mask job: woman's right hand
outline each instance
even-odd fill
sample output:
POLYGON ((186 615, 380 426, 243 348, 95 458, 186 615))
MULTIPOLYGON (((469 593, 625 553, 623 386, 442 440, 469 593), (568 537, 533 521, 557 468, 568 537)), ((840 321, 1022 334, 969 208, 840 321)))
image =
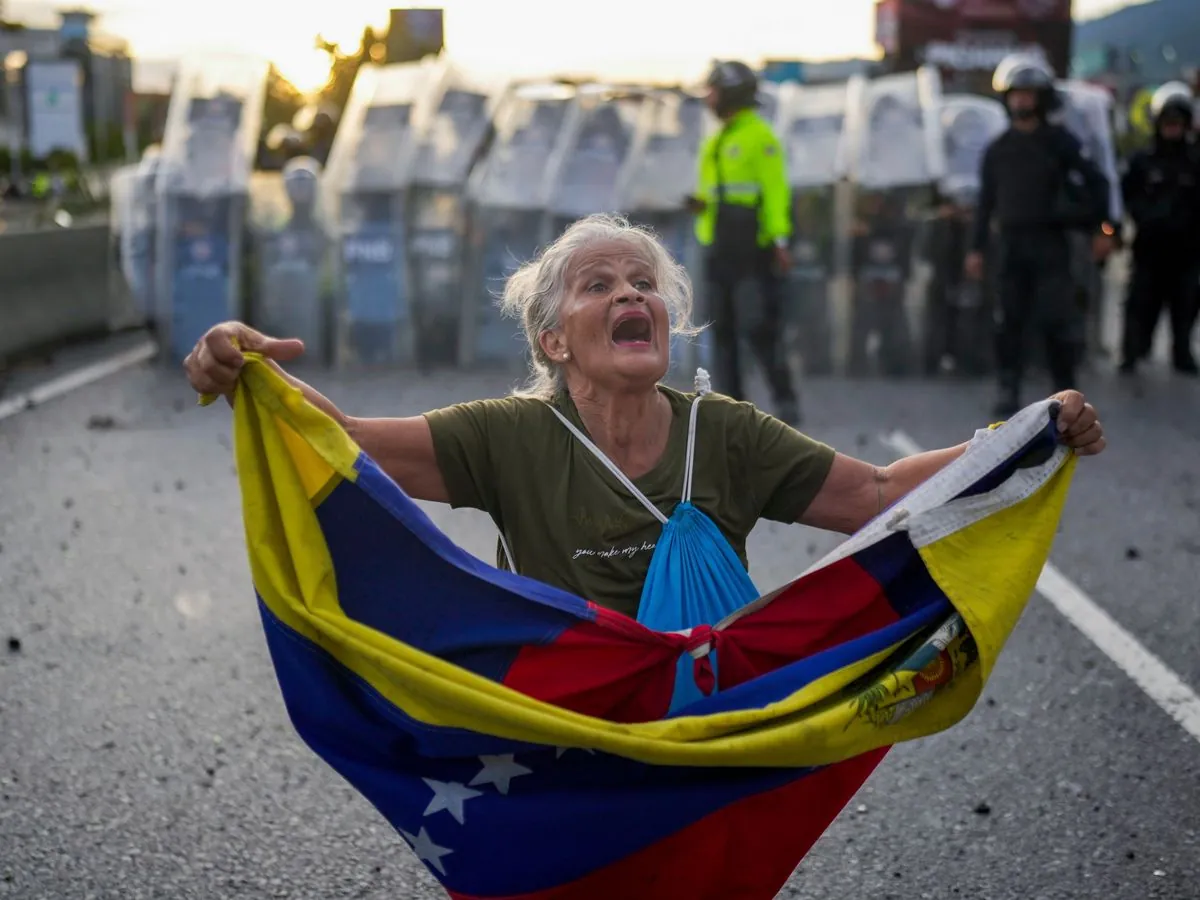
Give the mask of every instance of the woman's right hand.
POLYGON ((241 323, 231 322, 214 326, 199 341, 182 363, 191 387, 201 394, 231 395, 235 389, 244 360, 243 351, 260 353, 266 358, 278 361, 289 361, 298 358, 304 351, 304 343, 297 339, 277 339, 266 336, 241 323))

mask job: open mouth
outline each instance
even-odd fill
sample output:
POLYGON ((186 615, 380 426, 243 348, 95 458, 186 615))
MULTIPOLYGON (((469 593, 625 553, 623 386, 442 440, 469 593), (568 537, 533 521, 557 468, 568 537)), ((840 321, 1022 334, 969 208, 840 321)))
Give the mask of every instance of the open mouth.
POLYGON ((636 313, 620 317, 613 327, 612 338, 613 343, 619 346, 649 346, 652 338, 652 328, 650 318, 642 314, 636 313))

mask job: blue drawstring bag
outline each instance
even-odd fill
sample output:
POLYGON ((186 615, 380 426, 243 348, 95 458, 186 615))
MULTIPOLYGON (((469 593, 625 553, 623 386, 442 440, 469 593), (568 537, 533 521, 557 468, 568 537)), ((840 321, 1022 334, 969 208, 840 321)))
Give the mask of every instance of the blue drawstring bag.
POLYGON ((702 397, 710 392, 708 374, 700 368, 695 379, 697 396, 691 407, 682 498, 668 519, 615 464, 557 410, 553 410, 561 421, 663 525, 641 594, 637 621, 653 631, 676 632, 696 629, 696 647, 680 657, 670 709, 671 714, 717 690, 717 654, 706 637, 708 630, 761 595, 736 553, 715 523, 691 503, 697 418, 702 397))

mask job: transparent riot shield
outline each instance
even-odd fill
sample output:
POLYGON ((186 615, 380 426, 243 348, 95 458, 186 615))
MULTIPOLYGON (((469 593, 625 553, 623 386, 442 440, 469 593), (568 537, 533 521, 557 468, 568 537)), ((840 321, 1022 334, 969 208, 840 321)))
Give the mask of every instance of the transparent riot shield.
POLYGON ((469 222, 468 252, 459 358, 462 365, 514 369, 528 364, 520 323, 502 316, 497 301, 511 272, 534 256, 545 239, 545 210, 561 164, 563 136, 576 89, 562 84, 531 83, 511 86, 500 101, 493 119, 494 133, 490 151, 473 172, 468 183, 469 222))
POLYGON ((787 154, 787 168, 792 190, 793 230, 789 299, 785 312, 785 345, 790 356, 800 358, 792 364, 808 374, 829 374, 834 368, 834 320, 831 291, 836 274, 836 229, 839 161, 844 150, 848 104, 848 84, 809 86, 786 84, 780 88, 779 132, 787 154))
POLYGON ((431 121, 418 140, 414 175, 409 195, 407 257, 413 296, 421 367, 457 366, 460 344, 467 223, 466 187, 471 172, 485 151, 491 131, 491 118, 504 84, 474 76, 448 62, 441 62, 435 75, 436 89, 431 99, 431 121))
POLYGON ((945 171, 940 183, 940 191, 947 196, 963 193, 977 193, 980 185, 982 160, 986 148, 1009 127, 1008 116, 1003 105, 998 101, 973 95, 954 94, 943 96, 940 114, 945 163, 945 171))
POLYGON ((181 360, 209 328, 224 320, 242 317, 244 230, 247 188, 256 153, 266 86, 267 62, 239 57, 206 56, 187 61, 181 68, 169 105, 157 180, 157 323, 166 345, 165 359, 181 360))
POLYGON ((323 181, 337 264, 337 298, 334 304, 333 362, 339 368, 410 366, 417 361, 412 294, 406 256, 406 210, 418 136, 427 114, 428 64, 416 63, 360 68, 331 150, 323 181))
POLYGON ((300 338, 306 344, 305 361, 326 366, 329 362, 332 328, 332 290, 328 262, 329 240, 319 188, 320 165, 311 158, 299 157, 288 162, 280 173, 258 173, 251 183, 249 216, 256 260, 256 284, 251 318, 254 325, 270 335, 300 338))
POLYGON ((1112 122, 1112 97, 1104 88, 1081 81, 1067 81, 1058 83, 1057 88, 1062 102, 1058 118, 1076 137, 1082 145, 1083 154, 1095 164, 1110 182, 1110 202, 1109 221, 1120 222, 1124 215, 1112 122))
POLYGON ((979 376, 990 372, 993 363, 994 295, 991 284, 963 277, 981 178, 982 158, 988 146, 1008 128, 1008 115, 1001 102, 968 94, 945 95, 940 106, 946 170, 939 184, 939 203, 926 217, 919 237, 920 257, 929 265, 930 277, 926 287, 922 329, 922 369, 925 374, 954 373, 979 376))
POLYGON ((563 157, 557 180, 552 184, 547 210, 547 232, 550 239, 557 237, 574 221, 594 213, 620 211, 621 200, 618 196, 619 178, 630 157, 641 115, 642 96, 633 97, 602 85, 588 85, 578 90, 564 129, 563 157))
MULTIPOLYGON (((618 180, 618 206, 633 223, 652 229, 676 261, 687 269, 693 285, 694 303, 693 318, 698 324, 707 321, 702 285, 700 252, 695 236, 693 215, 685 209, 684 200, 695 191, 698 148, 704 136, 706 107, 702 98, 682 91, 666 90, 651 93, 643 103, 632 149, 618 180)), ((673 335, 671 339, 671 372, 689 381, 697 365, 712 369, 711 335, 707 330, 696 336, 673 335)))
POLYGON ((147 324, 148 317, 145 312, 137 309, 141 305, 134 291, 134 286, 126 271, 124 261, 125 243, 124 232, 129 226, 132 183, 136 170, 136 165, 124 165, 112 172, 108 181, 109 225, 108 241, 109 279, 112 300, 113 324, 118 327, 136 324, 147 324))
POLYGON ((121 269, 132 295, 137 315, 145 322, 155 321, 157 308, 156 297, 157 280, 155 263, 156 255, 156 226, 158 207, 156 188, 160 159, 160 148, 149 148, 141 160, 131 171, 122 200, 121 255, 121 269))
POLYGON ((849 111, 850 173, 861 190, 888 190, 900 187, 923 187, 937 182, 944 174, 945 162, 940 123, 941 97, 940 77, 936 69, 924 67, 914 72, 889 75, 867 82, 859 100, 849 111))
POLYGON ((940 77, 935 69, 923 68, 915 72, 885 76, 867 83, 858 103, 851 107, 849 167, 856 186, 855 210, 851 226, 851 276, 853 281, 848 369, 852 375, 875 373, 897 376, 916 372, 918 356, 917 325, 923 318, 924 288, 915 265, 914 250, 920 218, 932 199, 934 186, 946 174, 940 116, 941 102, 940 77))
MULTIPOLYGON (((1083 82, 1070 80, 1057 83, 1060 106, 1053 118, 1070 130, 1081 143, 1083 155, 1096 165, 1109 182, 1109 222, 1116 223, 1123 221, 1124 213, 1112 126, 1112 97, 1104 88, 1083 82)), ((1070 234, 1072 274, 1078 296, 1086 311, 1086 345, 1090 355, 1105 352, 1106 348, 1115 348, 1119 339, 1117 333, 1105 334, 1103 324, 1113 318, 1108 312, 1112 302, 1106 289, 1103 262, 1098 263, 1094 254, 1092 235, 1077 230, 1070 234)))

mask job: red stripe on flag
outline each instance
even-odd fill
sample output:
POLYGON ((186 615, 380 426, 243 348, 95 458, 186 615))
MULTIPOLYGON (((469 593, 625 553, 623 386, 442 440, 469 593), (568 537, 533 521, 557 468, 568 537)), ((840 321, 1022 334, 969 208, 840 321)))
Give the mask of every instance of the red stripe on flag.
POLYGON ((669 708, 675 677, 675 660, 680 656, 684 638, 657 634, 620 614, 598 608, 596 622, 582 622, 561 633, 551 644, 525 646, 510 666, 502 683, 526 695, 567 709, 615 722, 647 722, 663 717, 669 708))
POLYGON ((869 634, 896 622, 899 618, 880 584, 850 557, 810 574, 787 588, 764 607, 734 622, 721 635, 718 654, 719 687, 727 689, 797 661, 869 634))
MULTIPOLYGON (((879 749, 808 774, 787 785, 738 801, 623 859, 567 885, 524 894, 489 898, 449 892, 453 900, 660 900, 679 897, 694 900, 772 900, 814 844, 874 770, 890 748, 879 749)), ((570 808, 563 808, 563 816, 570 816, 570 808)))

